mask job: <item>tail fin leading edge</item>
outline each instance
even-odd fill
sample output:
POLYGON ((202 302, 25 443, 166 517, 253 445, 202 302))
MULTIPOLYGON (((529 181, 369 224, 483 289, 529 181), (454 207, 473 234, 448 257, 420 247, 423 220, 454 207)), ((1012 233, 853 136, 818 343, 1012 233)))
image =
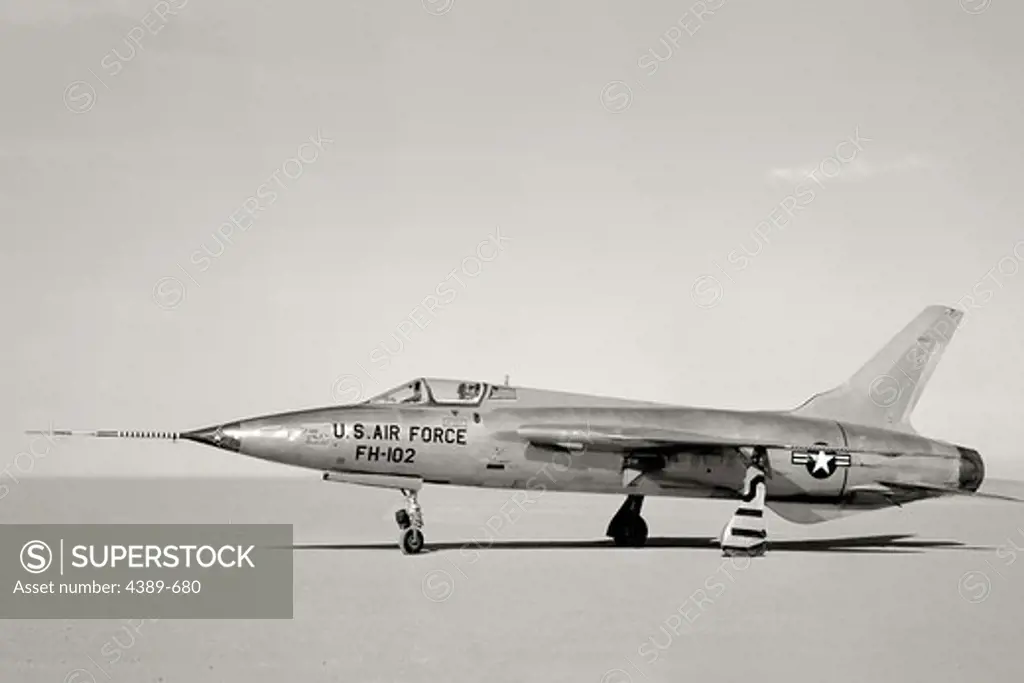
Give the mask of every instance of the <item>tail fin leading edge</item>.
POLYGON ((794 415, 843 421, 911 432, 915 431, 908 420, 963 316, 963 311, 939 305, 934 305, 926 308, 855 374, 843 384, 828 391, 815 395, 790 412, 794 415))

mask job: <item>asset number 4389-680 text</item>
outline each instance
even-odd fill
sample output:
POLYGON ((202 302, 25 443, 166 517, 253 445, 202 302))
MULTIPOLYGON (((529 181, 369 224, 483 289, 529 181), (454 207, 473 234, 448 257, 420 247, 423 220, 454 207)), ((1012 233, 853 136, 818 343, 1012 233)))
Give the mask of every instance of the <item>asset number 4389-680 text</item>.
POLYGON ((201 583, 197 580, 181 580, 168 583, 162 580, 137 580, 131 582, 126 585, 125 590, 130 593, 153 594, 159 594, 164 592, 168 592, 174 594, 180 594, 199 593, 201 590, 201 583))

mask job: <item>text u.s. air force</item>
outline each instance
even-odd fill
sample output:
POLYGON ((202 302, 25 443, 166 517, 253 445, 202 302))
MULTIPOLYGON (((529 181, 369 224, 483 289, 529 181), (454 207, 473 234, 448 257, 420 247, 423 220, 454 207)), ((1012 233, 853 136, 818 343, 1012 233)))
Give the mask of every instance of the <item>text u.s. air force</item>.
POLYGON ((458 446, 467 446, 466 428, 462 427, 423 425, 410 425, 403 430, 402 425, 392 423, 368 425, 361 423, 347 425, 343 423, 333 423, 333 436, 338 439, 349 438, 362 443, 357 443, 355 451, 355 460, 379 461, 396 462, 407 464, 413 463, 416 453, 414 444, 440 444, 458 446), (411 444, 408 448, 377 445, 383 442, 411 444))

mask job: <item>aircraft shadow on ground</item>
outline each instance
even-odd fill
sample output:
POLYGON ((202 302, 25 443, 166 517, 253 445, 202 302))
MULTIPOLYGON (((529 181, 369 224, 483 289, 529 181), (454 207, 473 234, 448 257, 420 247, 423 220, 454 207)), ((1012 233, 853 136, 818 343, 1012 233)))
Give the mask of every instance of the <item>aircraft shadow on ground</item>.
MULTIPOLYGON (((823 552, 895 554, 918 553, 928 550, 956 550, 991 551, 995 548, 979 546, 970 546, 958 541, 916 539, 912 533, 838 538, 808 539, 781 539, 768 542, 768 550, 776 552, 823 552)), ((500 550, 606 549, 636 552, 649 549, 672 548, 719 551, 715 538, 704 536, 691 537, 651 537, 644 549, 617 548, 610 539, 590 540, 499 540, 490 541, 475 539, 462 542, 444 542, 426 543, 423 553, 457 550, 464 548, 483 551, 500 550)), ((293 550, 385 550, 393 552, 397 549, 397 543, 357 543, 345 544, 323 543, 304 543, 291 546, 293 550)))

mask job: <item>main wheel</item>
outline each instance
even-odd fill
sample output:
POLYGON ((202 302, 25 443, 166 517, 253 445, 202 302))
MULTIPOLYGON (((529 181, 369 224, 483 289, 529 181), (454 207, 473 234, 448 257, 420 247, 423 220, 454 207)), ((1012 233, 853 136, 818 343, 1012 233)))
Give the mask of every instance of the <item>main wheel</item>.
POLYGON ((408 528, 402 532, 400 540, 400 546, 403 554, 418 554, 423 548, 425 544, 425 540, 422 531, 416 528, 408 528))
POLYGON ((648 536, 648 527, 644 519, 640 515, 625 521, 614 530, 613 540, 616 545, 622 547, 643 547, 646 543, 648 536))

